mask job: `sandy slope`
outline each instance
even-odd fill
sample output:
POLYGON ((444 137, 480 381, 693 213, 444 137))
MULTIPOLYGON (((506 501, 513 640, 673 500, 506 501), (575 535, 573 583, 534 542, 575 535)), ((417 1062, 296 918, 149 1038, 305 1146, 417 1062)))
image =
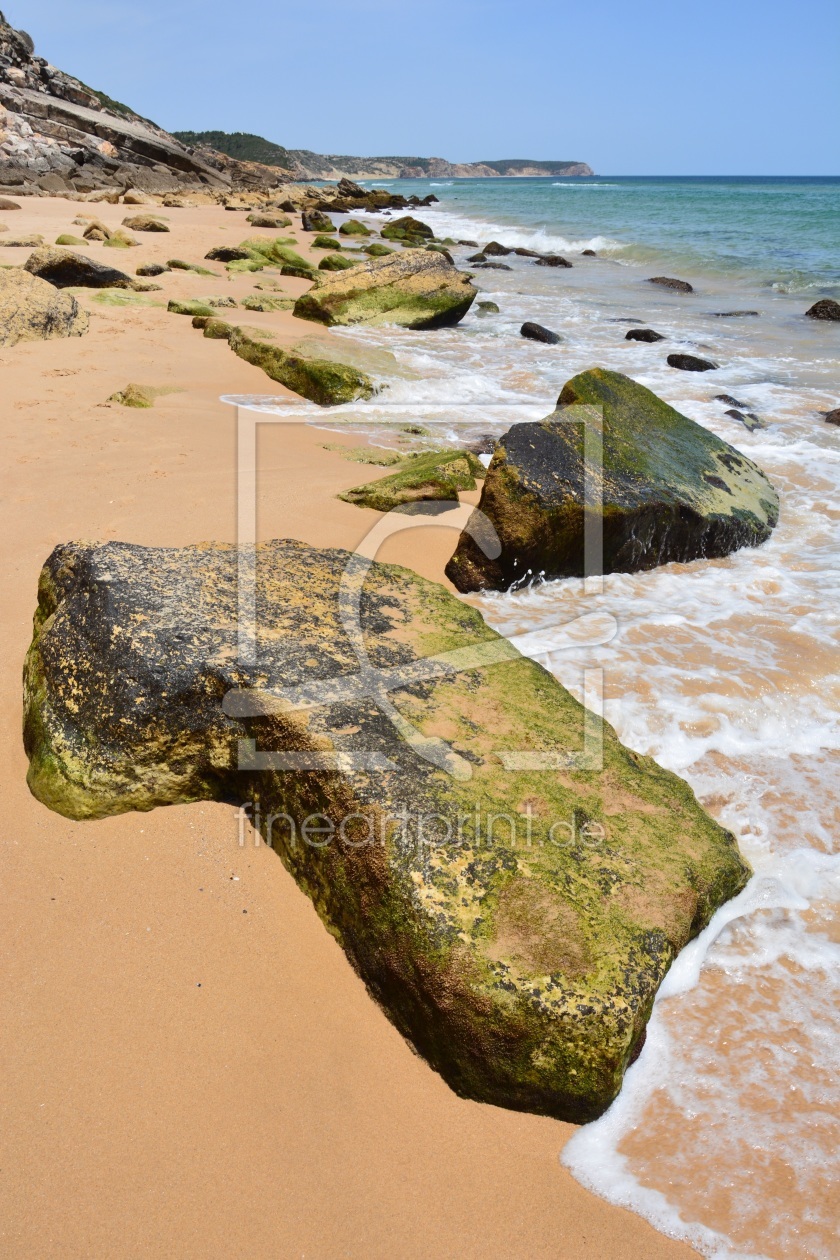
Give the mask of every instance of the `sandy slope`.
MULTIPOLYGON (((162 306, 119 311, 91 303, 92 329, 86 338, 0 349, 2 380, 2 796, 0 1047, 0 1253, 25 1258, 243 1257, 406 1258, 664 1257, 693 1254, 582 1190, 557 1163, 568 1126, 460 1100, 415 1056, 382 1015, 277 858, 250 838, 241 849, 234 811, 213 803, 78 825, 52 815, 28 795, 20 736, 20 666, 28 643, 39 567, 57 541, 116 538, 154 545, 234 538, 234 412, 217 401, 222 392, 282 392, 256 370, 164 309, 168 297, 251 291, 252 276, 230 282, 219 265, 219 281, 176 272, 163 278, 162 306), (177 389, 144 412, 102 404, 129 380, 177 389)), ((261 442, 260 534, 352 547, 375 517, 333 497, 361 479, 359 467, 323 450, 324 432, 286 427, 267 431, 261 442)), ((142 235, 142 247, 126 253, 92 245, 87 253, 131 270, 140 262, 179 256, 199 262, 209 246, 247 235, 244 217, 217 209, 172 209, 170 235, 142 235)), ((43 198, 6 217, 12 232, 41 231, 49 242, 70 226, 80 206, 43 198)), ((383 552, 439 579, 452 546, 451 534, 423 531, 383 552)), ((301 335, 290 315, 247 315, 247 322, 301 335)), ((115 227, 129 208, 98 205, 90 209, 115 227)), ((23 262, 28 252, 3 249, 0 262, 23 262)), ((286 292, 301 292, 305 281, 282 280, 286 292)))

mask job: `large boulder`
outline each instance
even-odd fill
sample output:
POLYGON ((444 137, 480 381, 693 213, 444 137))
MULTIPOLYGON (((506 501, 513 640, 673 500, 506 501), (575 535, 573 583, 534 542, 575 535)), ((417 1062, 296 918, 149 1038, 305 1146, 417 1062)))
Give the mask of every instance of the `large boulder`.
POLYGON ((603 531, 603 552, 589 561, 589 572, 634 572, 670 562, 725 556, 737 548, 764 543, 778 519, 778 494, 760 469, 745 456, 629 378, 617 372, 594 368, 571 379, 560 393, 557 410, 543 421, 517 424, 500 440, 488 470, 479 506, 494 525, 502 545, 497 559, 487 557, 466 531, 445 571, 459 590, 504 589, 532 574, 554 579, 584 574, 584 419, 603 426, 603 472, 590 462, 591 481, 603 498, 589 513, 603 531))
POLYGON ((144 285, 115 268, 98 262, 65 248, 47 246, 35 250, 24 265, 28 272, 43 279, 57 288, 80 287, 144 289, 144 285))
POLYGON ((335 405, 371 398, 376 391, 373 381, 366 373, 354 367, 328 358, 324 352, 327 347, 315 349, 301 344, 283 347, 258 340, 240 328, 233 328, 228 342, 238 356, 263 370, 270 378, 311 401, 323 406, 335 405))
POLYGON ((395 323, 415 330, 456 324, 465 316, 477 293, 468 275, 459 271, 437 252, 417 251, 366 260, 350 272, 335 274, 298 299, 294 309, 295 316, 330 325, 395 323))
POLYGON ((0 345, 7 346, 23 341, 40 340, 81 335, 88 330, 88 315, 80 307, 75 297, 57 291, 52 285, 21 268, 1 268, 0 273, 0 345))
POLYGON ((489 628, 478 613, 438 586, 396 566, 367 565, 349 553, 274 540, 255 550, 255 663, 240 663, 238 607, 248 559, 226 544, 162 550, 119 543, 62 545, 53 552, 41 574, 35 634, 25 667, 25 738, 31 790, 46 806, 79 820, 209 799, 245 805, 393 1023, 462 1096, 579 1122, 593 1119, 609 1105, 640 1046, 655 994, 675 955, 749 878, 732 836, 706 815, 685 783, 644 756, 629 752, 605 725, 602 763, 573 759, 584 747, 585 711, 553 677, 489 628))

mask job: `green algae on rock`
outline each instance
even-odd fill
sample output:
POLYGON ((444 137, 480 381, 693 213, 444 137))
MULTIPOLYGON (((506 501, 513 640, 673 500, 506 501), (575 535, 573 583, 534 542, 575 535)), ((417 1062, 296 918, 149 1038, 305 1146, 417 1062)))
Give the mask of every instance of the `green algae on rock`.
POLYGON ((292 309, 296 299, 284 296, 265 293, 267 294, 254 294, 246 295, 241 301, 241 306, 248 310, 258 312, 267 312, 292 309))
POLYGON ((688 785, 644 756, 628 751, 604 725, 602 768, 584 768, 570 756, 584 747, 585 710, 553 677, 489 628, 478 614, 439 586, 393 565, 359 565, 359 557, 284 540, 256 548, 256 665, 241 664, 238 655, 239 555, 226 544, 159 550, 120 543, 59 545, 42 570, 34 635, 24 675, 24 742, 30 761, 28 784, 39 801, 68 818, 83 819, 206 799, 244 804, 394 1025, 461 1096, 583 1123, 601 1114, 619 1091, 625 1068, 640 1046, 657 989, 675 955, 749 878, 732 836, 702 811, 688 785), (358 614, 347 621, 348 590, 358 614))
POLYGON ((213 316, 215 312, 214 308, 207 303, 197 299, 173 299, 168 302, 167 310, 171 313, 192 316, 213 316))
POLYGON ((314 353, 306 346, 278 347, 261 344, 241 328, 234 328, 229 337, 230 346, 238 356, 259 367, 272 379, 305 398, 322 406, 330 406, 372 397, 376 391, 373 381, 367 374, 353 367, 325 358, 322 346, 314 353))
POLYGON ((422 242, 433 239, 435 233, 428 225, 408 215, 387 223, 381 230, 381 235, 386 239, 401 241, 407 239, 422 242))
POLYGON ((475 455, 465 450, 446 449, 423 452, 407 458, 403 467, 389 475, 349 490, 339 495, 342 500, 382 512, 388 512, 395 508, 419 502, 438 501, 457 501, 459 490, 476 490, 476 480, 485 477, 485 467, 475 455))
POLYGON ((345 271, 355 266, 359 265, 359 260, 349 258, 341 254, 330 253, 321 259, 318 265, 318 270, 323 271, 345 271))
POLYGON ((374 242, 364 246, 364 250, 370 257, 379 258, 394 254, 393 250, 379 242, 374 242))
POLYGON ((350 218, 340 226, 339 231, 340 235, 366 237, 372 235, 371 230, 358 220, 350 218))
POLYGON ((459 323, 478 294, 468 275, 459 271, 440 254, 423 252, 366 260, 347 273, 325 278, 317 287, 299 298, 294 309, 295 316, 330 325, 369 324, 392 323, 415 329, 432 328, 459 323))
POLYGON ((667 563, 725 556, 738 548, 764 543, 778 520, 778 495, 765 475, 750 459, 625 375, 596 368, 570 379, 559 396, 557 410, 543 421, 515 425, 499 440, 485 479, 479 509, 490 519, 501 541, 501 555, 491 560, 479 549, 466 531, 445 571, 458 590, 504 589, 528 576, 577 577, 584 573, 584 528, 587 518, 603 534, 603 548, 590 560, 589 572, 636 572, 667 563), (603 467, 583 458, 585 417, 596 432, 602 425, 603 467), (586 469, 599 498, 584 511, 586 469))
POLYGON ((338 239, 327 235, 320 234, 315 237, 311 244, 311 248, 324 249, 334 251, 338 251, 342 249, 342 245, 338 239))

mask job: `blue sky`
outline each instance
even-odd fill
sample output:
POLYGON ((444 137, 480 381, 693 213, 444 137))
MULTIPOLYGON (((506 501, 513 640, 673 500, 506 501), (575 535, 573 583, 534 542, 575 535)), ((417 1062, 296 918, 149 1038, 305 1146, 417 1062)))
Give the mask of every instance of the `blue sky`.
POLYGON ((426 0, 401 6, 397 0, 307 0, 238 6, 227 0, 73 0, 2 0, 7 19, 32 34, 38 52, 60 67, 171 129, 251 130, 287 146, 335 153, 440 156, 459 161, 515 157, 587 160, 600 174, 840 174, 840 4, 835 0, 644 0, 526 0, 426 0))

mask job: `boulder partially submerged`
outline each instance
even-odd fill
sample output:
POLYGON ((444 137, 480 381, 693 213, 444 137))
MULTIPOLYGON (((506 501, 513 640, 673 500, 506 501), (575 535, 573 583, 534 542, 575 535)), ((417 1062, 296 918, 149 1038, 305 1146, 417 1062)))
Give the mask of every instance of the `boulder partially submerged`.
POLYGON ((583 758, 586 712, 552 676, 488 627, 478 613, 438 586, 396 566, 366 565, 349 554, 288 541, 260 544, 255 559, 255 664, 238 661, 239 556, 227 545, 158 550, 119 543, 60 545, 42 571, 34 638, 25 667, 25 737, 31 791, 66 818, 90 819, 174 803, 214 800, 245 805, 393 1023, 460 1095, 582 1123, 601 1114, 618 1092, 626 1066, 639 1048, 657 989, 676 954, 749 876, 732 837, 702 811, 688 785, 647 758, 631 752, 604 726, 602 767, 583 758))
POLYGON ((230 346, 239 357, 260 368, 273 380, 305 398, 322 406, 337 405, 372 397, 376 391, 374 383, 366 373, 352 366, 327 358, 325 353, 302 345, 281 347, 260 342, 240 328, 232 328, 228 338, 230 346))
POLYGON ((52 285, 21 268, 1 268, 0 273, 0 345, 10 346, 22 341, 41 340, 82 335, 87 331, 89 322, 87 313, 81 309, 75 297, 58 291, 52 285))
POLYGON ((329 325, 393 323, 415 330, 457 324, 468 311, 478 292, 467 274, 459 271, 441 254, 424 250, 365 260, 348 272, 332 275, 297 300, 294 310, 296 316, 329 325))
POLYGON ((745 456, 629 378, 613 371, 594 369, 570 379, 559 396, 557 411, 541 422, 516 424, 499 442, 488 470, 479 507, 493 523, 502 544, 498 558, 487 557, 466 531, 445 571, 458 590, 505 589, 531 574, 554 578, 584 575, 584 520, 603 533, 603 548, 590 557, 589 572, 635 572, 667 563, 725 556, 737 548, 764 543, 778 519, 778 495, 762 471, 745 456), (589 457, 591 505, 585 510, 584 422, 603 433, 603 470, 589 457))

